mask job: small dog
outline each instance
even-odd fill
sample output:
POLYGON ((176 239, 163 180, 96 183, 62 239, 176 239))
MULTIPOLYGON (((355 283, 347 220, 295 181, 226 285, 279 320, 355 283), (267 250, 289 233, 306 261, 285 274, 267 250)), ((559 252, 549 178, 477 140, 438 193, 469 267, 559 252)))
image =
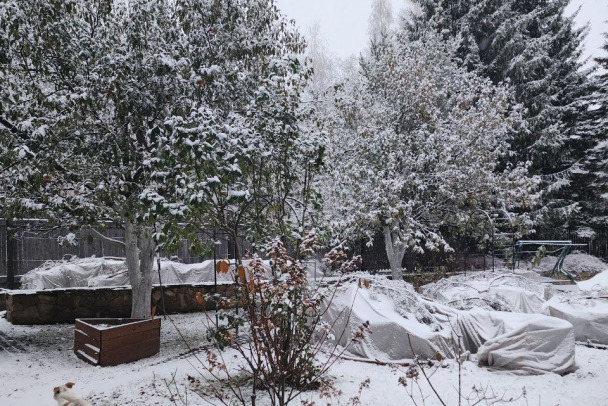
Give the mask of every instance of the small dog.
POLYGON ((53 388, 54 394, 54 398, 57 402, 57 406, 92 406, 92 404, 85 400, 81 398, 71 389, 75 384, 73 382, 69 382, 64 385, 59 386, 53 388))

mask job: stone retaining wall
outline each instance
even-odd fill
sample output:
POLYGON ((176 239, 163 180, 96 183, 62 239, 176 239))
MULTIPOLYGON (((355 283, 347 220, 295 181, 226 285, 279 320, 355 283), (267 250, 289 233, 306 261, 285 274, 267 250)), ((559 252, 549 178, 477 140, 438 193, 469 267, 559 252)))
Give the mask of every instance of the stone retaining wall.
MULTIPOLYGON (((127 287, 115 287, 111 288, 88 288, 54 289, 38 291, 8 291, 6 297, 6 319, 14 324, 40 324, 71 323, 77 318, 123 318, 130 317, 131 305, 131 289, 127 287)), ((183 313, 203 310, 203 305, 199 304, 195 297, 199 291, 204 295, 214 293, 214 284, 192 284, 190 285, 169 285, 162 288, 167 313, 183 313)), ((154 287, 152 294, 152 304, 157 306, 156 314, 162 314, 162 299, 160 287, 154 287)), ((234 296, 234 289, 232 284, 217 285, 217 293, 230 297, 234 296)), ((213 303, 205 303, 205 310, 213 309, 213 303)))
POLYGON ((2 311, 6 310, 6 299, 8 295, 3 289, 0 289, 0 311, 2 311))

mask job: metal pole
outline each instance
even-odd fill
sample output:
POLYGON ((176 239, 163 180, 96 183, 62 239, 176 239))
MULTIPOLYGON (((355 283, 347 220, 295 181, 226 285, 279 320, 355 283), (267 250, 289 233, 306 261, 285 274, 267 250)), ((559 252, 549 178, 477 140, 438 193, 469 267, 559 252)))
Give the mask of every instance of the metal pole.
MULTIPOLYGON (((214 287, 214 299, 216 302, 217 298, 217 253, 216 234, 216 230, 217 229, 213 228, 213 259, 214 287)), ((218 316, 218 303, 214 304, 215 311, 215 315, 216 327, 217 327, 219 323, 218 316)))
POLYGON ((495 270, 495 243, 494 230, 493 221, 491 221, 491 245, 492 263, 492 267, 493 273, 495 270))
POLYGON ((11 230, 12 225, 8 221, 5 223, 6 227, 6 265, 7 279, 6 281, 8 289, 12 289, 16 288, 15 275, 17 275, 19 270, 18 267, 18 243, 16 239, 16 232, 11 230))
MULTIPOLYGON (((163 311, 163 319, 167 320, 166 319, 166 309, 165 305, 163 288, 162 284, 161 273, 161 264, 160 253, 157 253, 157 265, 159 280, 159 286, 161 294, 161 300, 163 311)), ((154 316, 153 314, 152 317, 154 316)))
POLYGON ((217 294, 217 257, 216 253, 217 249, 216 242, 216 231, 214 227, 213 232, 213 248, 214 246, 213 254, 214 274, 214 293, 217 294))

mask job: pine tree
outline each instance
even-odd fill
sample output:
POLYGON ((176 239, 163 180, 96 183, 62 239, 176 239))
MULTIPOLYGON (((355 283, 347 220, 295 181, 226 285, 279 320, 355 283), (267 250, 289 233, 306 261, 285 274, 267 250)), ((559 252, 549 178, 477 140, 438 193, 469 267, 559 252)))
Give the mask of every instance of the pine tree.
POLYGON ((596 63, 604 70, 592 77, 595 91, 588 99, 585 122, 581 126, 581 131, 589 133, 596 143, 587 151, 583 166, 575 182, 580 183, 578 198, 583 210, 577 218, 578 222, 577 226, 608 226, 608 220, 608 33, 604 33, 605 41, 603 47, 604 55, 595 59, 596 63))
MULTIPOLYGON (((574 27, 574 16, 564 17, 564 10, 570 0, 415 0, 422 11, 421 15, 413 18, 405 27, 414 38, 426 29, 433 29, 445 37, 459 40, 458 54, 461 63, 471 71, 488 78, 494 83, 509 83, 513 90, 515 99, 523 108, 524 124, 511 135, 512 161, 531 162, 531 173, 543 176, 546 192, 553 192, 569 184, 569 176, 593 141, 577 133, 577 118, 585 108, 583 101, 591 89, 586 77, 588 73, 581 70, 581 44, 587 32, 587 27, 578 29, 574 27)), ((559 196, 553 195, 553 206, 567 206, 570 202, 558 202, 559 196)))

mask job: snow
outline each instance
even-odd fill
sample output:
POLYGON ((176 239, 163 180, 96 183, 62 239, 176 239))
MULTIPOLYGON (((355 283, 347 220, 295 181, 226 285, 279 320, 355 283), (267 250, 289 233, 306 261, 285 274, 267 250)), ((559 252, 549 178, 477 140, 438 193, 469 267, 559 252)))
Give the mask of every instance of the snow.
MULTIPOLYGON (((373 333, 364 342, 348 350, 353 358, 339 360, 328 372, 342 394, 331 399, 328 404, 352 404, 351 398, 358 393, 360 384, 368 378, 372 381, 361 393, 361 405, 401 405, 415 386, 414 399, 421 405, 421 393, 427 406, 441 404, 421 374, 417 383, 410 382, 406 389, 397 380, 406 374, 406 367, 374 365, 375 361, 410 362, 414 354, 424 360, 442 353, 442 360, 427 368, 433 385, 446 404, 456 404, 459 372, 464 395, 477 400, 482 390, 489 396, 519 399, 511 404, 567 405, 572 404, 603 405, 608 392, 605 382, 608 372, 603 366, 608 360, 608 351, 576 345, 574 341, 608 342, 599 335, 608 335, 608 300, 584 297, 576 289, 566 293, 550 291, 552 298, 544 303, 544 286, 528 272, 517 274, 504 271, 477 273, 447 279, 425 288, 429 295, 449 301, 450 292, 502 295, 502 302, 512 307, 523 291, 543 301, 540 311, 555 316, 560 309, 564 313, 556 318, 541 314, 484 310, 478 307, 458 309, 421 296, 408 284, 391 281, 385 277, 355 274, 341 280, 327 317, 339 320, 333 327, 335 339, 345 341, 340 329, 368 321, 373 333), (340 319, 340 313, 353 305, 351 317, 340 319), (358 289, 360 278, 369 280, 369 288, 358 289), (460 347, 454 345, 451 339, 456 335, 460 336, 460 347), (460 285, 464 290, 453 290, 460 285), (589 333, 582 338, 581 331, 589 333)), ((189 346, 196 349, 206 345, 204 313, 171 316, 171 320, 163 320, 161 330, 161 352, 153 357, 114 367, 95 367, 77 358, 73 351, 74 324, 42 326, 14 326, 0 318, 0 345, 8 349, 0 352, 0 379, 5 383, 0 390, 2 405, 53 404, 51 388, 69 381, 76 381, 75 392, 97 405, 171 405, 168 385, 188 395, 188 405, 219 404, 211 399, 204 400, 193 392, 205 384, 205 374, 194 356, 186 354, 189 346), (184 343, 174 326, 179 328, 188 345, 184 343)), ((240 364, 233 349, 223 354, 229 368, 238 368, 240 364)), ((319 401, 319 392, 312 391, 302 395, 302 400, 319 401)), ((259 404, 268 404, 268 399, 260 395, 259 404)))
POLYGON ((569 322, 555 318, 542 315, 501 312, 489 312, 477 309, 468 312, 458 311, 453 319, 458 327, 454 328, 464 343, 464 347, 461 351, 465 350, 475 354, 479 365, 486 365, 493 369, 505 369, 510 370, 517 374, 540 374, 549 371, 560 374, 568 373, 575 369, 575 359, 573 326, 569 322))
MULTIPOLYGON (((607 264, 599 258, 580 252, 574 252, 567 255, 564 260, 563 267, 564 270, 574 275, 578 275, 582 273, 588 273, 595 274, 608 269, 608 264, 607 264)), ((551 272, 558 258, 555 256, 546 255, 538 266, 534 268, 535 271, 539 271, 547 274, 551 272)))
POLYGON ((528 278, 524 275, 537 275, 533 273, 515 273, 505 270, 499 270, 495 272, 477 272, 466 275, 458 275, 443 279, 435 283, 426 285, 421 288, 423 294, 442 303, 447 304, 458 309, 467 310, 477 306, 487 310, 496 310, 513 311, 527 313, 539 313, 546 297, 550 295, 551 287, 539 284, 537 280, 528 278))
MULTIPOLYGON (((533 272, 514 274, 506 270, 494 272, 482 272, 455 276, 421 287, 423 293, 435 300, 456 309, 467 310, 478 307, 490 310, 497 309, 515 312, 543 314, 564 320, 573 326, 574 339, 578 342, 587 342, 608 345, 608 271, 603 272, 586 281, 579 282, 575 285, 555 286, 546 283, 533 272)), ((583 256, 579 269, 599 260, 583 254, 578 254, 583 256)))
MULTIPOLYGON (((358 325, 368 322, 372 333, 366 340, 349 348, 349 352, 356 357, 386 361, 400 361, 413 358, 414 354, 426 358, 432 358, 438 353, 445 354, 451 352, 444 336, 434 331, 429 325, 419 322, 413 317, 409 317, 400 314, 396 311, 395 304, 388 296, 373 290, 358 289, 356 283, 350 283, 346 286, 339 289, 324 317, 326 322, 333 325, 334 334, 338 339, 338 343, 342 346, 346 346, 350 338, 352 332, 356 331, 358 325), (352 304, 352 312, 348 311, 352 304)), ((373 279, 372 284, 377 280, 373 279)))
MULTIPOLYGON (((411 395, 420 405, 423 395, 426 405, 441 404, 421 374, 417 383, 409 381, 409 387, 403 387, 398 380, 406 375, 406 367, 374 365, 379 361, 391 363, 410 362, 415 355, 423 360, 432 359, 433 366, 427 366, 431 381, 446 404, 457 404, 459 369, 465 395, 476 401, 483 395, 519 399, 510 404, 522 405, 537 404, 544 405, 571 404, 604 405, 608 390, 602 383, 608 378, 608 372, 601 366, 608 361, 608 351, 578 345, 574 342, 608 344, 608 300, 602 298, 600 288, 608 285, 608 271, 565 291, 546 287, 536 272, 500 270, 496 272, 479 272, 456 276, 423 287, 424 296, 415 292, 410 284, 358 272, 338 281, 336 294, 326 314, 326 321, 333 323, 333 337, 344 346, 351 331, 359 324, 367 322, 372 332, 364 341, 348 349, 349 358, 338 361, 328 372, 342 394, 330 399, 329 404, 352 404, 362 382, 369 378, 372 383, 361 392, 361 405, 400 405, 411 395), (439 352, 442 361, 435 361, 439 352), (505 311, 494 311, 501 306, 505 311)), ((161 323, 161 353, 146 359, 113 367, 95 367, 77 358, 73 351, 74 325, 14 326, 0 318, 0 355, 0 379, 5 382, 0 391, 2 405, 53 404, 51 388, 69 381, 76 382, 75 391, 97 405, 172 405, 168 387, 188 394, 188 405, 219 404, 211 399, 203 399, 193 391, 204 390, 206 373, 200 367, 200 356, 187 355, 188 349, 206 346, 204 313, 174 315, 161 323), (187 346, 174 326, 179 327, 187 346)), ((124 266, 120 260, 108 258, 91 258, 67 261, 44 268, 33 274, 62 276, 66 280, 84 282, 101 267, 124 266), (75 276, 70 279, 65 277, 66 269, 71 269, 75 276)), ((233 349, 223 354, 229 368, 236 370, 243 365, 233 349)), ((175 272, 172 261, 163 261, 162 271, 167 275, 175 272)), ((318 401, 320 393, 313 391, 302 395, 302 400, 318 401)), ((269 404, 262 393, 259 404, 269 404)), ((202 264, 193 264, 192 269, 199 269, 202 264)))
POLYGON ((608 344, 608 300, 600 298, 590 298, 573 295, 558 295, 546 302, 543 307, 546 313, 550 315, 570 322, 574 327, 575 340, 582 342, 587 342, 603 344, 608 344))
POLYGON ((608 295, 608 270, 604 270, 604 271, 589 279, 585 281, 578 282, 577 286, 580 292, 596 296, 601 295, 608 295))
MULTIPOLYGON (((0 398, 4 406, 41 405, 55 405, 52 395, 52 387, 71 381, 76 382, 74 391, 96 405, 116 406, 121 405, 172 405, 166 383, 173 379, 182 393, 187 392, 189 405, 210 405, 193 392, 194 386, 188 379, 188 375, 199 380, 198 362, 194 357, 181 355, 188 349, 178 335, 174 326, 169 320, 163 320, 161 330, 161 351, 158 355, 131 363, 112 367, 94 367, 77 358, 73 352, 73 324, 42 326, 12 326, 3 317, 0 321, 0 333, 4 339, 10 339, 21 344, 26 352, 0 351, 0 379, 4 383, 0 387, 0 398)), ((608 375, 605 366, 608 362, 608 351, 576 345, 577 371, 561 376, 553 373, 523 377, 509 372, 494 372, 471 361, 464 361, 461 366, 462 392, 468 396, 474 388, 487 388, 499 396, 518 398, 525 388, 526 397, 510 404, 517 405, 540 405, 544 406, 584 404, 588 406, 602 406, 608 396, 608 388, 605 384, 608 375)), ((353 404, 347 401, 357 393, 360 383, 369 377, 371 385, 361 393, 361 404, 367 406, 383 405, 390 406, 409 404, 406 389, 398 384, 399 376, 405 376, 405 369, 340 359, 330 370, 336 386, 344 394, 321 404, 353 404)), ((454 360, 444 360, 430 379, 445 402, 450 405, 458 403, 457 389, 459 380, 458 363, 454 360)), ((195 347, 201 344, 204 331, 201 313, 171 316, 189 343, 195 347)), ((426 397, 425 404, 431 406, 440 404, 423 378, 419 379, 421 393, 426 397)), ((303 398, 319 402, 319 392, 304 393, 303 398)), ((228 361, 233 354, 230 350, 225 356, 228 361)), ((415 393, 415 399, 421 404, 420 395, 415 393)), ((270 404, 262 399, 257 403, 270 404)))

